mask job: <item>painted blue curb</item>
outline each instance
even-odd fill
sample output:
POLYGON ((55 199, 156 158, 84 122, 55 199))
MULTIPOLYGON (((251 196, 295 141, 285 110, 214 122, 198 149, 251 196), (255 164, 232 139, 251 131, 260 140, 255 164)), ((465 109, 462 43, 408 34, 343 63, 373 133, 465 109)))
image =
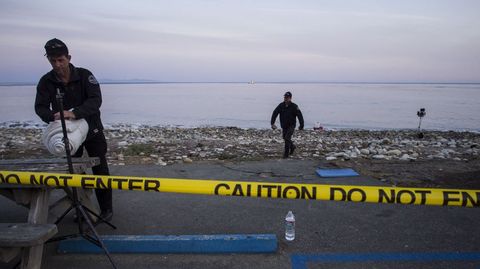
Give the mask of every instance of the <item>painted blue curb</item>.
MULTIPOLYGON (((175 236, 171 235, 167 236, 161 235, 112 235, 102 236, 100 237, 110 253, 272 253, 277 251, 277 239, 275 234, 234 234, 232 235, 183 235, 175 236)), ((82 238, 75 238, 61 241, 56 249, 60 253, 104 253, 101 248, 82 238)))
POLYGON ((387 261, 480 261, 480 252, 440 252, 436 253, 365 253, 356 254, 352 253, 338 254, 316 254, 307 255, 295 254, 291 256, 292 269, 307 269, 307 263, 322 262, 336 263, 349 262, 369 262, 374 261, 378 262, 387 261))

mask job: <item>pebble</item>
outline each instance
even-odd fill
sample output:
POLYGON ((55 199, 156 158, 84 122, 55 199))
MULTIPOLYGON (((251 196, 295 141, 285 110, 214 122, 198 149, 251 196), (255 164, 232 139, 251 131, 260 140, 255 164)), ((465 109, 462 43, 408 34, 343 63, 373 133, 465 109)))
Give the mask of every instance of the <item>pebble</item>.
POLYGON ((362 149, 361 148, 360 153, 364 155, 369 155, 370 153, 371 152, 367 149, 362 149))
POLYGON ((386 151, 386 154, 389 155, 394 155, 398 156, 402 154, 402 152, 400 150, 396 149, 392 150, 386 151))
POLYGON ((118 144, 119 147, 124 147, 128 145, 128 142, 126 141, 122 141, 118 142, 118 144))

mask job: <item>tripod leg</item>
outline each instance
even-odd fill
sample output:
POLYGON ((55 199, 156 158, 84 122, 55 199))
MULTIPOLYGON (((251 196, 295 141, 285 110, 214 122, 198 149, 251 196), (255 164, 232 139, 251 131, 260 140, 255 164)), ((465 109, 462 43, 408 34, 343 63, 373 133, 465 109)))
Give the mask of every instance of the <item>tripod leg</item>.
MULTIPOLYGON (((100 237, 96 231, 92 223, 90 218, 91 218, 85 211, 82 205, 77 206, 77 212, 80 212, 81 214, 84 218, 88 226, 93 233, 95 239, 103 250, 104 250, 104 252, 107 256, 110 262, 115 269, 117 268, 112 259, 108 250, 104 244, 100 237)), ((89 236, 82 233, 82 238, 83 236, 86 240, 91 241, 92 238, 87 238, 91 236, 89 236)))
POLYGON ((55 222, 56 225, 58 225, 63 219, 74 207, 73 203, 67 210, 63 213, 62 214, 55 222))
POLYGON ((84 206, 84 209, 88 212, 98 218, 97 222, 95 223, 95 227, 98 224, 102 223, 102 222, 106 224, 112 228, 115 229, 117 229, 117 227, 110 222, 106 220, 96 213, 91 210, 87 207, 84 206))

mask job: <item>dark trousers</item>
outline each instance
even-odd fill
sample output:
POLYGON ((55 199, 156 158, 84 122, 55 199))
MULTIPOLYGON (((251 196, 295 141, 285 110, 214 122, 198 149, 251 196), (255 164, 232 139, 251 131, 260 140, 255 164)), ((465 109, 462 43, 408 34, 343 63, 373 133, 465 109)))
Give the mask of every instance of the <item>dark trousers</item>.
MULTIPOLYGON (((100 161, 99 165, 92 167, 92 171, 94 175, 109 175, 109 171, 108 164, 106 159, 107 145, 104 133, 100 131, 100 132, 91 137, 87 139, 72 157, 81 157, 83 154, 83 148, 85 148, 87 152, 89 157, 99 157, 100 161)), ((108 210, 112 210, 112 189, 95 189, 95 191, 98 203, 102 212, 108 210)))
POLYGON ((295 129, 295 126, 290 126, 292 127, 284 128, 282 130, 282 136, 285 142, 284 157, 287 158, 289 154, 291 149, 293 149, 294 145, 292 139, 293 134, 295 129))

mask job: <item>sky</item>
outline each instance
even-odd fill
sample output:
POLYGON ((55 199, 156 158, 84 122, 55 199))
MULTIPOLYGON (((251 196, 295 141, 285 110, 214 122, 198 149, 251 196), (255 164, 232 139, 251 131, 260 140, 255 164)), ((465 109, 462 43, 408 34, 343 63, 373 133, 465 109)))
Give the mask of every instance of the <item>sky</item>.
POLYGON ((480 82, 480 0, 333 0, 329 1, 317 0, 183 0, 169 1, 153 0, 83 1, 53 0, 0 0, 0 82, 35 82, 51 68, 44 55, 44 45, 50 38, 60 38, 69 48, 73 64, 91 70, 99 80, 151 80, 165 82, 436 82, 480 82))

